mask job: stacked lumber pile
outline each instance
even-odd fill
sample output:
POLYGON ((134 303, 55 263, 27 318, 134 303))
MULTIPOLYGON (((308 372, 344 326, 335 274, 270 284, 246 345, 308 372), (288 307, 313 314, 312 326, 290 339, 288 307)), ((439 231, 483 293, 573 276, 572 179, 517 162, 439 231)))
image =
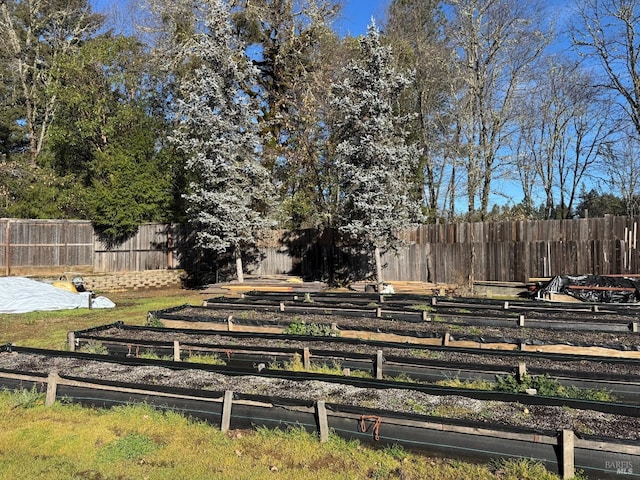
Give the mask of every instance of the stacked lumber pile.
MULTIPOLYGON (((232 282, 212 284, 201 292, 206 295, 221 295, 236 296, 253 291, 283 293, 311 293, 327 290, 327 285, 321 282, 304 282, 300 277, 281 275, 271 275, 269 276, 251 276, 245 277, 245 283, 232 282)), ((392 286, 395 294, 414 294, 438 296, 452 296, 456 294, 457 286, 453 284, 435 283, 412 281, 389 281, 384 283, 392 286)), ((346 288, 334 289, 330 291, 350 291, 363 292, 371 290, 375 291, 375 283, 362 281, 352 283, 346 288)))
POLYGON ((211 284, 201 293, 205 294, 217 294, 234 296, 253 291, 284 293, 295 293, 318 292, 325 289, 326 285, 321 282, 304 282, 300 277, 281 275, 272 275, 270 276, 247 276, 242 284, 236 281, 224 283, 211 284))
MULTIPOLYGON (((393 287, 394 294, 414 294, 438 296, 454 296, 458 287, 453 284, 435 283, 415 281, 394 281, 385 281, 384 283, 393 287)), ((349 287, 350 290, 362 292, 375 288, 375 282, 353 282, 349 287)))

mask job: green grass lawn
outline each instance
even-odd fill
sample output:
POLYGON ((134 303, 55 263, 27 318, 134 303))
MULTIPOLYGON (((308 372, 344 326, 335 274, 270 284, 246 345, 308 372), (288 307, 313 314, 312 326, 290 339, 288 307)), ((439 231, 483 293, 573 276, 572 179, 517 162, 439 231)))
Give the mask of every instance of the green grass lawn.
POLYGON ((159 479, 247 479, 326 480, 343 479, 436 479, 447 480, 476 479, 549 480, 558 478, 549 474, 540 466, 527 461, 498 462, 486 466, 469 464, 455 460, 434 458, 409 453, 398 447, 378 450, 363 447, 357 442, 348 442, 332 435, 327 443, 321 444, 315 436, 300 430, 286 432, 263 429, 255 431, 234 431, 226 434, 204 423, 192 421, 176 413, 160 413, 145 405, 120 407, 109 410, 92 409, 58 403, 50 408, 45 407, 43 398, 30 392, 15 393, 1 392, 0 397, 0 478, 5 479, 159 479))
MULTIPOLYGON (((88 480, 191 479, 266 479, 307 480, 340 479, 543 480, 558 479, 537 464, 524 460, 479 465, 409 453, 398 447, 382 450, 367 448, 356 442, 348 442, 332 435, 327 443, 321 444, 315 436, 300 430, 285 432, 262 429, 255 431, 235 431, 225 435, 217 428, 174 413, 162 413, 144 405, 121 407, 108 410, 92 409, 57 402, 53 407, 45 408, 43 395, 30 391, 14 392, 0 392, 0 479, 84 479, 88 480)), ((0 315, 0 342, 42 348, 66 349, 67 332, 120 321, 133 325, 144 325, 147 312, 186 304, 199 305, 205 297, 194 291, 151 291, 128 294, 106 295, 118 305, 113 309, 92 311, 87 309, 10 315, 0 315)))

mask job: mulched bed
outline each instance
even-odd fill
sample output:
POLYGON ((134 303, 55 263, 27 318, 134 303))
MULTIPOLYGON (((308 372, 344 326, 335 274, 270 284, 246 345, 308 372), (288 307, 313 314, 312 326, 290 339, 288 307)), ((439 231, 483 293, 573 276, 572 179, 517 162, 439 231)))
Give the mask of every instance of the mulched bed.
MULTIPOLYGON (((527 369, 556 370, 569 370, 579 372, 607 374, 634 375, 640 376, 640 363, 604 363, 597 360, 557 360, 508 355, 499 355, 498 351, 493 351, 491 356, 487 355, 459 352, 448 350, 431 350, 427 347, 417 345, 412 348, 384 348, 384 357, 400 357, 412 359, 420 359, 429 358, 450 363, 491 364, 491 365, 517 367, 518 362, 526 362, 527 369)), ((100 336, 109 337, 115 340, 120 339, 169 342, 177 341, 191 345, 206 344, 237 344, 239 349, 243 346, 257 346, 275 349, 284 348, 302 349, 308 347, 312 351, 338 351, 348 353, 370 354, 373 358, 379 348, 364 344, 335 343, 318 341, 311 343, 305 341, 270 339, 255 337, 231 338, 222 335, 174 332, 169 330, 163 331, 140 331, 111 328, 100 332, 100 336)))
POLYGON ((494 401, 482 401, 454 395, 435 396, 412 390, 398 389, 369 389, 319 381, 298 381, 268 378, 253 375, 231 376, 199 370, 173 369, 157 366, 130 366, 98 361, 58 357, 54 358, 33 354, 0 352, 0 368, 19 370, 27 372, 57 372, 61 375, 125 382, 211 390, 230 390, 241 393, 284 397, 310 401, 325 400, 326 402, 403 412, 471 420, 491 424, 518 426, 543 430, 572 429, 576 434, 597 435, 603 437, 630 440, 640 440, 640 418, 608 414, 592 411, 494 401))
MULTIPOLYGON (((221 309, 186 306, 171 313, 184 318, 203 321, 216 319, 220 320, 232 316, 240 321, 247 320, 275 321, 284 324, 303 321, 310 324, 330 325, 335 322, 340 330, 365 330, 383 333, 393 331, 403 331, 408 335, 442 337, 445 333, 449 333, 452 341, 461 338, 474 338, 480 340, 491 341, 501 339, 515 343, 526 343, 531 345, 555 344, 601 346, 632 351, 640 351, 640 337, 638 333, 585 331, 568 329, 564 330, 554 329, 477 326, 466 326, 442 321, 412 322, 376 318, 350 317, 316 314, 284 314, 269 311, 221 309)), ((581 313, 569 312, 576 321, 581 318, 581 313)))

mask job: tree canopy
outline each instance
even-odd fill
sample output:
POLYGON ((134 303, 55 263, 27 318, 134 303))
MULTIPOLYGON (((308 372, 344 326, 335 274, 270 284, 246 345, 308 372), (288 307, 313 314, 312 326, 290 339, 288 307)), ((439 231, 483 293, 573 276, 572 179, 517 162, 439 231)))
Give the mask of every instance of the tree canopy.
POLYGON ((108 242, 115 245, 133 234, 141 223, 197 221, 206 224, 199 241, 218 256, 253 250, 260 230, 272 225, 290 230, 337 229, 370 250, 393 247, 395 230, 418 219, 425 222, 514 218, 571 218, 588 212, 638 214, 640 69, 637 65, 640 0, 581 0, 574 5, 510 0, 390 0, 379 29, 356 37, 336 29, 345 0, 137 0, 128 19, 94 12, 89 0, 5 0, 0 3, 0 176, 0 217, 89 218, 108 242), (238 228, 222 227, 222 219, 238 228))
POLYGON ((177 125, 172 141, 185 156, 191 180, 186 196, 188 218, 195 225, 198 246, 205 251, 220 255, 230 252, 236 260, 238 280, 243 281, 242 259, 255 249, 259 240, 267 231, 271 224, 267 215, 273 202, 268 173, 261 163, 262 146, 257 120, 259 113, 258 103, 252 91, 256 84, 257 70, 246 56, 241 43, 233 37, 228 12, 221 0, 211 0, 203 13, 202 30, 196 33, 191 41, 186 42, 179 54, 187 62, 196 65, 193 75, 180 83, 176 100, 177 125))

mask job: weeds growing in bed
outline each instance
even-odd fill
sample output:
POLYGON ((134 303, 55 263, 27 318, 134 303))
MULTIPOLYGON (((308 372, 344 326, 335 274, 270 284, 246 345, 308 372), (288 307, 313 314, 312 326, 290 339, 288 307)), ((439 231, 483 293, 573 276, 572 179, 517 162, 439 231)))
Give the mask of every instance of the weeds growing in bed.
POLYGON ((307 323, 303 320, 289 324, 284 331, 285 335, 318 336, 337 337, 339 336, 339 332, 331 327, 331 325, 327 325, 314 323, 307 323))
POLYGON ((608 402, 615 401, 615 397, 610 391, 603 389, 582 389, 572 386, 564 386, 560 384, 558 380, 552 378, 547 375, 532 376, 528 374, 522 375, 519 379, 516 375, 510 374, 511 375, 497 376, 497 380, 495 390, 504 392, 517 393, 523 393, 530 389, 535 389, 538 395, 585 400, 590 400, 608 402))
POLYGON ((85 353, 104 355, 108 355, 108 351, 106 347, 102 343, 97 341, 90 340, 84 345, 78 349, 78 352, 85 353))
POLYGON ((226 365, 226 362, 220 358, 220 356, 213 354, 193 354, 189 355, 185 361, 194 363, 198 363, 212 365, 226 365))
MULTIPOLYGON (((295 353, 291 360, 283 363, 273 362, 269 364, 269 369, 278 370, 313 373, 331 375, 343 375, 344 370, 341 364, 334 360, 331 364, 325 363, 320 364, 314 363, 310 364, 308 369, 305 369, 301 354, 295 353)), ((372 378, 371 374, 367 372, 358 370, 350 371, 350 376, 361 378, 372 378)))

